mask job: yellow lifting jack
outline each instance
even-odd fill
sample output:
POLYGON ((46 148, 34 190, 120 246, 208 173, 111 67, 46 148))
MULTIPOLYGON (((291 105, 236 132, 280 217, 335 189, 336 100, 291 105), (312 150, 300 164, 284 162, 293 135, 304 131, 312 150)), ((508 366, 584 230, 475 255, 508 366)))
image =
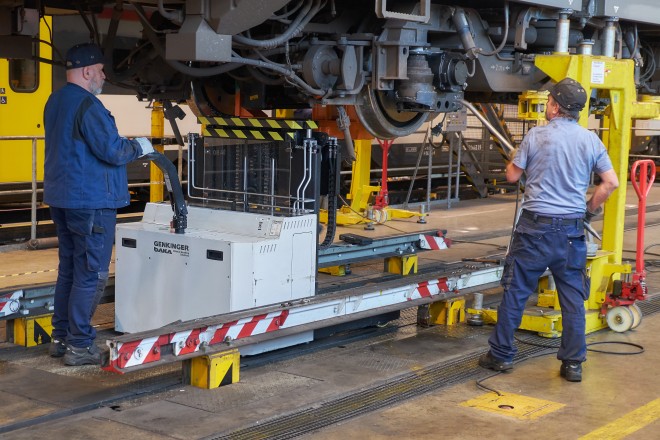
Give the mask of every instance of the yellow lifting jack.
MULTIPOLYGON (((353 162, 350 193, 346 196, 351 205, 344 205, 337 211, 337 225, 348 225, 376 223, 383 223, 394 218, 410 218, 416 216, 422 218, 428 214, 390 207, 387 202, 386 181, 387 177, 386 170, 386 161, 383 162, 383 179, 382 186, 370 184, 371 151, 372 147, 371 139, 359 139, 354 140, 356 160, 353 162), (377 193, 375 206, 370 206, 370 200, 373 193, 377 193)), ((319 217, 321 223, 327 223, 327 211, 321 211, 319 217)), ((388 147, 384 147, 384 159, 387 152, 388 147)))
MULTIPOLYGON (((629 152, 633 119, 656 119, 660 114, 660 101, 646 97, 638 100, 634 79, 634 60, 587 54, 571 55, 561 52, 550 55, 537 55, 535 65, 556 82, 568 77, 577 80, 585 88, 587 96, 591 96, 592 90, 596 90, 599 98, 609 98, 609 105, 605 111, 603 142, 607 147, 614 169, 620 182, 627 182, 629 152)), ((620 277, 633 273, 630 264, 622 264, 622 256, 626 193, 626 185, 621 185, 610 197, 604 206, 602 248, 587 260, 587 274, 591 279, 590 295, 585 303, 586 315, 586 334, 608 327, 606 316, 602 313, 604 302, 620 277)), ((562 332, 561 314, 554 284, 550 278, 540 281, 538 290, 539 296, 538 307, 550 307, 550 311, 537 310, 525 312, 519 328, 538 332, 541 336, 558 337, 562 332)), ((468 315, 481 315, 483 323, 495 323, 497 319, 497 310, 468 309, 468 315)), ((518 108, 527 109, 524 113, 544 108, 540 103, 538 94, 520 95, 523 100, 533 100, 534 108, 521 104, 518 108)), ((587 127, 589 113, 588 106, 581 112, 579 121, 582 126, 587 127)), ((638 313, 638 309, 630 312, 638 313)))

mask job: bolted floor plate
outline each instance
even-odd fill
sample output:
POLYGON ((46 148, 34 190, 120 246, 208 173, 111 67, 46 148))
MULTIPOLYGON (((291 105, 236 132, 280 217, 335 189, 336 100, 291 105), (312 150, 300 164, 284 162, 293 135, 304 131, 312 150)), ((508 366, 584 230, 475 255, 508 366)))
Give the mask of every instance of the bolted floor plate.
POLYGON ((520 395, 504 393, 500 396, 493 393, 488 393, 481 396, 462 403, 459 405, 479 409, 499 414, 516 418, 520 420, 533 420, 553 412, 565 406, 564 404, 549 401, 520 395))

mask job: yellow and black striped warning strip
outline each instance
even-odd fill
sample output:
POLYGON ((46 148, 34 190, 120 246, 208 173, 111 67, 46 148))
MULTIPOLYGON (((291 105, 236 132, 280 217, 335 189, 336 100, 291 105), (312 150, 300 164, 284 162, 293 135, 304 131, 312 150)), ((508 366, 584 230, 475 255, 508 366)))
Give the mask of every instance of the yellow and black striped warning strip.
POLYGON ((288 138, 293 139, 295 138, 295 132, 286 132, 266 130, 256 130, 258 129, 249 130, 230 128, 225 129, 211 126, 205 126, 202 131, 202 134, 207 137, 225 138, 234 139, 266 140, 271 141, 283 141, 288 138))
POLYGON ((0 278, 5 278, 21 276, 26 275, 39 274, 44 273, 55 272, 58 270, 56 269, 49 269, 47 270, 41 270, 37 271, 20 273, 10 274, 0 275, 0 278))
POLYGON ((198 121, 202 124, 211 126, 268 129, 283 129, 287 130, 318 129, 318 124, 312 120, 295 120, 275 119, 253 118, 225 117, 198 117, 198 121))

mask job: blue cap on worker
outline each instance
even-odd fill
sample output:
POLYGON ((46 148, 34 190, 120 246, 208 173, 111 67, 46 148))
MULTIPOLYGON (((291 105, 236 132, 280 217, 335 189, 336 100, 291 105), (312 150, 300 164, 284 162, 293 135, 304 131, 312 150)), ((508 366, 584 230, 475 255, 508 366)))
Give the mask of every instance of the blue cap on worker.
POLYGON ((78 44, 72 47, 67 51, 66 58, 66 70, 80 68, 96 64, 104 64, 104 56, 100 47, 94 43, 85 43, 81 44, 78 44))

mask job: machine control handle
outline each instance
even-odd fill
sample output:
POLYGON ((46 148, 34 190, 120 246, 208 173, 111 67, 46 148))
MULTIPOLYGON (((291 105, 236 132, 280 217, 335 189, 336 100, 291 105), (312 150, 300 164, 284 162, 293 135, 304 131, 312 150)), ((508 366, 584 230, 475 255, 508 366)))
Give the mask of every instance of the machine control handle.
POLYGON ((656 168, 655 163, 650 159, 635 161, 632 166, 630 179, 633 187, 637 194, 639 202, 638 213, 637 241, 636 254, 636 273, 641 275, 642 280, 645 276, 644 249, 644 233, 647 197, 654 182, 656 173, 656 168))

